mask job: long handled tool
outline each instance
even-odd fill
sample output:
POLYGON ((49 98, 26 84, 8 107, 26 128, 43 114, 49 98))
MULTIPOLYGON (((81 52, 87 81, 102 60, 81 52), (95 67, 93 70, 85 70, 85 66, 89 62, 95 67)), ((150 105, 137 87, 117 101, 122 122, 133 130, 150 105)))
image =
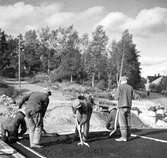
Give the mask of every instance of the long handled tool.
MULTIPOLYGON (((120 79, 122 75, 123 68, 124 58, 124 44, 122 39, 122 54, 121 65, 119 77, 119 80, 117 84, 118 84, 118 89, 120 85, 120 79)), ((117 104, 117 110, 114 124, 114 130, 111 131, 109 135, 110 136, 112 136, 117 130, 117 123, 118 121, 119 109, 117 104)))
POLYGON ((110 136, 112 136, 117 130, 117 125, 118 119, 119 109, 117 108, 115 119, 114 126, 114 130, 111 131, 109 135, 110 136))
POLYGON ((78 145, 84 145, 88 147, 90 147, 89 144, 83 141, 81 133, 81 128, 79 126, 78 122, 77 117, 75 117, 77 129, 79 134, 80 142, 79 141, 78 145))

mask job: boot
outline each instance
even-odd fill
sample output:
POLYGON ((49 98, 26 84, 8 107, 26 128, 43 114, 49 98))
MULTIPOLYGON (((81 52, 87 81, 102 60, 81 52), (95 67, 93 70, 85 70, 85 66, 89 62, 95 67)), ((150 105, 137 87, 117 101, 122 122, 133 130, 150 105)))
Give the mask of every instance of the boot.
POLYGON ((29 147, 34 148, 41 148, 42 146, 38 144, 33 144, 29 147))
POLYGON ((126 141, 124 142, 128 141, 127 134, 127 130, 121 130, 121 137, 117 139, 114 140, 119 141, 126 141))
POLYGON ((29 130, 29 135, 30 147, 33 145, 33 140, 34 134, 34 130, 30 129, 29 130))
POLYGON ((128 140, 125 138, 121 137, 117 139, 114 140, 118 141, 122 141, 126 142, 128 140))
POLYGON ((36 127, 34 132, 33 143, 34 144, 40 144, 41 133, 42 131, 41 132, 41 127, 36 127))

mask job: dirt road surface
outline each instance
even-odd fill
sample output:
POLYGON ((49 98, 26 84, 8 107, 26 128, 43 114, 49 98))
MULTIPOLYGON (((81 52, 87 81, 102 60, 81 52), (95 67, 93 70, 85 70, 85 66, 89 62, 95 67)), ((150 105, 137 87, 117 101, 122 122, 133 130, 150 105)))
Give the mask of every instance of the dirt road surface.
MULTIPOLYGON (((150 130, 146 129, 148 130, 134 130, 133 133, 139 136, 135 137, 131 137, 133 138, 128 142, 118 142, 113 139, 115 138, 108 138, 108 133, 106 132, 92 132, 90 141, 88 141, 90 148, 89 148, 85 146, 77 146, 77 142, 73 142, 71 141, 73 136, 71 135, 66 135, 47 137, 43 137, 43 148, 39 149, 33 149, 42 155, 47 157, 48 158, 166 158, 167 156, 167 130, 154 130, 150 130), (144 138, 139 137, 141 134, 144 138), (163 140, 164 142, 161 141, 163 140)), ((38 158, 40 157, 32 153, 27 151, 19 145, 15 144, 13 146, 28 158, 38 158)), ((24 145, 28 146, 28 139, 23 139, 25 140, 19 141, 24 145)))

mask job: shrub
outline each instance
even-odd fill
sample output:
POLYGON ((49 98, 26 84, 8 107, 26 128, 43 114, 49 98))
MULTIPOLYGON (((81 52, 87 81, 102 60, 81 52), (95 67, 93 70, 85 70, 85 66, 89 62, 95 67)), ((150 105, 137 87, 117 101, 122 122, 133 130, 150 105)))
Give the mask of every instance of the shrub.
POLYGON ((38 73, 38 74, 34 76, 31 80, 31 83, 44 82, 49 80, 49 76, 45 73, 38 73))
POLYGON ((14 97, 15 98, 18 94, 19 92, 13 88, 14 87, 9 86, 1 81, 0 82, 0 95, 3 95, 4 94, 10 97, 14 97))
POLYGON ((150 90, 153 92, 157 92, 158 93, 162 91, 162 89, 160 85, 152 84, 150 86, 150 90))
POLYGON ((161 93, 162 94, 166 96, 167 96, 167 90, 162 90, 161 93))
POLYGON ((0 72, 2 76, 7 77, 15 77, 16 75, 16 69, 12 68, 9 68, 5 69, 0 71, 2 72, 0 72))
POLYGON ((106 89, 106 85, 105 80, 100 80, 96 85, 97 88, 104 90, 106 89))
POLYGON ((134 99, 138 99, 145 98, 147 97, 146 93, 144 91, 136 90, 135 89, 135 93, 133 94, 135 94, 134 99))

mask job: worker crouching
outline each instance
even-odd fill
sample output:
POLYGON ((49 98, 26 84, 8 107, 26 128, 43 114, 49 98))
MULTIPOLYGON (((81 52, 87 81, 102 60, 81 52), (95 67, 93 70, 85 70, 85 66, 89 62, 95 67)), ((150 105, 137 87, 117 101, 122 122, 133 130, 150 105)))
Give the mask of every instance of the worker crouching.
POLYGON ((14 116, 9 117, 4 121, 1 123, 1 136, 2 140, 9 144, 14 143, 20 138, 18 137, 22 137, 24 133, 25 133, 27 129, 26 127, 26 123, 24 117, 25 119, 25 114, 23 110, 19 110, 14 116))
POLYGON ((120 136, 120 130, 118 122, 118 120, 116 120, 116 118, 117 108, 112 108, 109 112, 107 121, 106 122, 106 129, 110 131, 113 131, 115 127, 115 123, 116 125, 116 129, 117 129, 114 134, 113 136, 112 134, 113 137, 118 136, 120 136))

